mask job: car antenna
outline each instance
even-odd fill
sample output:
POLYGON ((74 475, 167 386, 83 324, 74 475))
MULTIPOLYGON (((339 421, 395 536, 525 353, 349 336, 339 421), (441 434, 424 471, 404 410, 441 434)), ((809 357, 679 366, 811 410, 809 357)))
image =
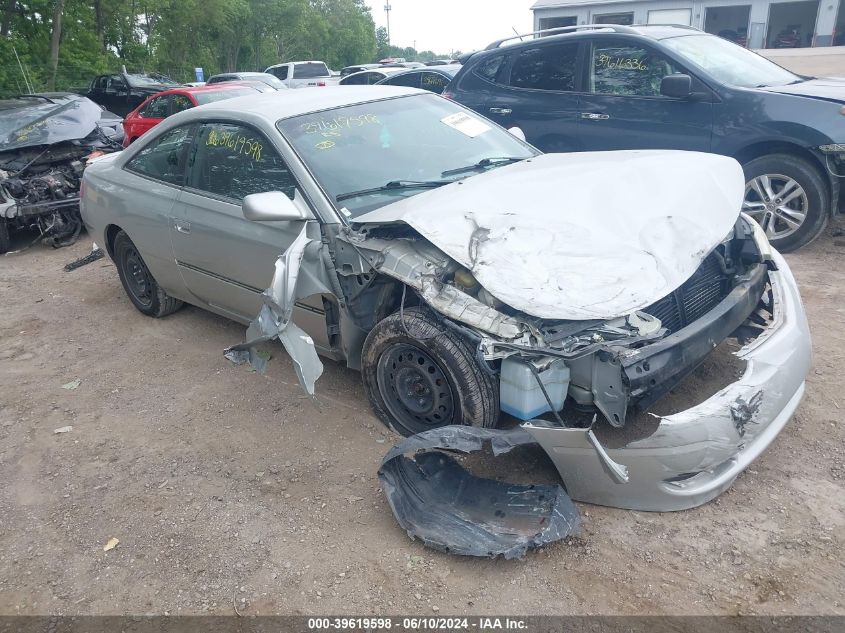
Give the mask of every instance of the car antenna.
POLYGON ((520 40, 521 42, 524 41, 522 36, 515 27, 512 27, 512 29, 515 34, 520 40))

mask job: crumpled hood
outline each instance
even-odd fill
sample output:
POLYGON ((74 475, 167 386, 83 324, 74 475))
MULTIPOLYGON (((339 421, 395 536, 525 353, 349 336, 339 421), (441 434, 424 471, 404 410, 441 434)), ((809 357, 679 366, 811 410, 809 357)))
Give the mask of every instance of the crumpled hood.
POLYGON ((19 107, 0 108, 0 151, 5 151, 84 138, 94 130, 104 115, 102 108, 89 99, 82 97, 60 99, 55 102, 44 99, 31 98, 21 99, 19 107))
POLYGON ((708 253, 728 235, 739 215, 745 187, 742 169, 734 159, 711 154, 675 151, 619 151, 544 155, 411 197, 356 218, 356 224, 404 222, 474 274, 478 281, 499 300, 528 314, 545 319, 611 319, 646 307, 675 290, 694 273, 708 253))
POLYGON ((765 87, 760 89, 769 92, 775 92, 785 94, 830 100, 845 103, 845 78, 821 78, 813 79, 799 83, 782 86, 765 87))

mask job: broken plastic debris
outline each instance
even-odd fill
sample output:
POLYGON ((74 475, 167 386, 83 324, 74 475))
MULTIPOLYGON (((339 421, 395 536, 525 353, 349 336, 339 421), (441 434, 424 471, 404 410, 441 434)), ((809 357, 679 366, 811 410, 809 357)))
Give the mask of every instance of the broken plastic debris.
POLYGON ((109 551, 113 549, 118 545, 120 541, 117 538, 113 537, 108 540, 108 541, 103 547, 103 551, 105 552, 109 551))
POLYGON ((59 434, 68 433, 72 431, 73 430, 73 426, 69 425, 68 426, 64 426, 56 429, 54 430, 54 434, 59 434))
POLYGON ((581 519, 573 503, 560 485, 521 485, 474 477, 447 454, 429 449, 445 449, 467 453, 478 451, 489 441, 494 455, 506 453, 515 447, 537 443, 529 433, 520 428, 502 431, 460 426, 449 426, 424 432, 403 440, 386 455, 379 471, 379 478, 388 501, 399 524, 412 537, 437 550, 463 555, 514 558, 522 557, 526 551, 577 533, 581 519), (405 456, 415 452, 413 459, 405 456))
POLYGON ((81 379, 76 379, 62 385, 62 388, 66 390, 76 390, 81 384, 81 379))

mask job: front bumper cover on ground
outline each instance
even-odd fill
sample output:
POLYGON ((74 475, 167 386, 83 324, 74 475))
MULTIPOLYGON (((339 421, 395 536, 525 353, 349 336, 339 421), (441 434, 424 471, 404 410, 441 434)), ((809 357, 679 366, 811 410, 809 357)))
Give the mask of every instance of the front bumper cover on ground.
MULTIPOLYGON (((405 439, 385 457, 379 476, 398 521, 409 533, 440 549, 475 555, 521 555, 527 548, 555 540, 538 528, 534 539, 515 531, 502 540, 504 517, 495 513, 500 507, 459 489, 454 495, 440 487, 448 483, 443 474, 459 468, 458 481, 473 477, 450 460, 437 460, 424 454, 411 461, 403 454, 424 449, 443 448, 467 452, 481 448, 482 439, 491 441, 495 455, 507 451, 515 445, 537 442, 552 459, 572 500, 643 511, 674 511, 697 507, 724 492, 741 472, 769 446, 794 413, 802 397, 811 361, 810 333, 797 286, 786 261, 776 252, 773 259, 777 269, 769 273, 773 302, 773 321, 763 333, 735 354, 747 364, 742 377, 691 409, 661 418, 653 434, 616 448, 603 448, 589 429, 560 427, 543 420, 533 420, 511 430, 465 429, 460 445, 455 445, 452 426, 405 439), (465 537, 475 531, 484 544, 468 544, 465 537), (500 546, 500 552, 488 551, 491 542, 500 546), (507 538, 513 548, 506 549, 507 538)), ((483 480, 505 495, 511 484, 483 480)), ((554 515, 548 507, 540 511, 532 507, 531 518, 554 515)))

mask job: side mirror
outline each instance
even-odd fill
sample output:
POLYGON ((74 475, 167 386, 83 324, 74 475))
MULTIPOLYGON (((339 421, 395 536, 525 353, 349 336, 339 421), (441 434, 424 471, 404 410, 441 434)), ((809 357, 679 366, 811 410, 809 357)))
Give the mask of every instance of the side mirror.
POLYGON ((660 91, 661 95, 672 98, 683 99, 689 98, 692 93, 692 80, 690 76, 685 74, 673 74, 662 77, 660 91))
POLYGON ((310 219, 310 215, 302 206, 298 206, 284 193, 277 191, 258 193, 249 195, 244 198, 242 204, 242 211, 245 218, 252 221, 302 221, 310 219))
POLYGON ((523 131, 518 127, 512 127, 507 130, 513 136, 526 143, 526 137, 523 131))

